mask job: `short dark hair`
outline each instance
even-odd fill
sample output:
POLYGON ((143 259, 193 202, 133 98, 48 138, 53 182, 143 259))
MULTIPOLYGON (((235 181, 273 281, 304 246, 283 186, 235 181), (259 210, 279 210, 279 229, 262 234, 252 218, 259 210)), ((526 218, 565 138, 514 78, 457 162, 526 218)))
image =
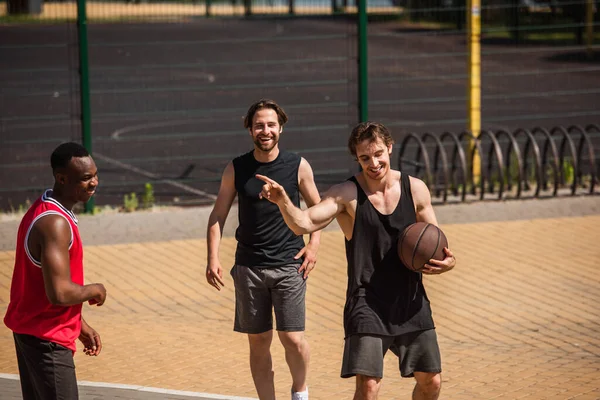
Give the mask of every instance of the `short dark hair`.
POLYGON ((73 157, 81 158, 90 156, 89 152, 81 145, 77 143, 73 142, 68 142, 60 145, 55 149, 51 155, 50 160, 53 171, 61 168, 65 168, 73 157))
POLYGON ((262 109, 266 108, 271 109, 275 111, 278 117, 278 121, 281 127, 289 120, 284 110, 274 101, 270 99, 261 99, 250 106, 244 119, 244 126, 247 130, 252 126, 253 118, 256 112, 262 109))
POLYGON ((394 140, 389 131, 383 124, 369 121, 358 124, 352 131, 348 141, 348 147, 351 154, 356 157, 356 149, 357 145, 365 140, 375 141, 378 137, 382 140, 386 146, 392 145, 394 144, 394 140))

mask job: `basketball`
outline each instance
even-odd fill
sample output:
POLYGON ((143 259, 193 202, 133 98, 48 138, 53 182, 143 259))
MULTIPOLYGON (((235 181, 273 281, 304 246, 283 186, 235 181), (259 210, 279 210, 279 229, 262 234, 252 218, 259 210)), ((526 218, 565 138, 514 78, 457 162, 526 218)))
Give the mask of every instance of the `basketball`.
POLYGON ((418 222, 408 226, 401 235, 398 241, 398 254, 401 261, 408 269, 415 271, 420 271, 427 262, 431 259, 443 260, 445 258, 444 247, 448 247, 448 242, 444 233, 435 225, 423 222, 418 222))

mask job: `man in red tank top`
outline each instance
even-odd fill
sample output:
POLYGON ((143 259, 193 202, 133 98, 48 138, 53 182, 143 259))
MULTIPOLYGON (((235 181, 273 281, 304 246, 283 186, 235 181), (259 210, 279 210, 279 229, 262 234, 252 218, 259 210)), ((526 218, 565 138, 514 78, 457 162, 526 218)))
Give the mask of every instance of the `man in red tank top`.
POLYGON ((53 189, 47 191, 32 205, 23 218, 18 231, 15 263, 10 294, 10 300, 4 322, 13 332, 17 356, 23 400, 78 399, 78 394, 73 355, 76 350, 75 340, 79 339, 83 343, 85 355, 95 356, 100 353, 102 346, 99 334, 85 322, 81 315, 82 303, 102 305, 106 298, 106 289, 99 283, 84 285, 83 262, 83 249, 76 218, 72 211, 75 204, 88 201, 93 195, 98 184, 97 168, 94 161, 84 147, 76 143, 66 143, 57 147, 51 155, 51 164, 55 181, 53 189))

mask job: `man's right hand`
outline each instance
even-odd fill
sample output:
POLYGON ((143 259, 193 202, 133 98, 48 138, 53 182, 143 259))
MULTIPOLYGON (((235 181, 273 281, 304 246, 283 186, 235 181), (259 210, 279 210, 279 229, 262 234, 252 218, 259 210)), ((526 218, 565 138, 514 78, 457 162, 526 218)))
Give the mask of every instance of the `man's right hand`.
POLYGON ((104 285, 100 283, 93 284, 98 293, 96 293, 98 294, 88 301, 88 304, 93 305, 102 306, 104 303, 106 299, 107 294, 104 285))
POLYGON ((287 197, 284 187, 280 185, 275 181, 263 175, 257 174, 254 176, 265 183, 259 196, 262 199, 266 199, 271 202, 277 204, 282 201, 287 197))
POLYGON ((215 288, 220 291, 221 287, 225 287, 222 277, 222 268, 220 263, 212 263, 207 265, 206 272, 206 278, 208 283, 215 288))

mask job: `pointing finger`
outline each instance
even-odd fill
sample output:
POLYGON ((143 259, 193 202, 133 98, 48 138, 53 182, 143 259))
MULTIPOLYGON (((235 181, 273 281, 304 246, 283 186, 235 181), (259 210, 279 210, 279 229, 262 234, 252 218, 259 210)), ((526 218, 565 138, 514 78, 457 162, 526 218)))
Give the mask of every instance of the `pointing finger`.
POLYGON ((260 174, 256 174, 255 177, 260 180, 261 180, 266 183, 269 184, 273 185, 277 183, 275 181, 271 179, 266 176, 260 174))

